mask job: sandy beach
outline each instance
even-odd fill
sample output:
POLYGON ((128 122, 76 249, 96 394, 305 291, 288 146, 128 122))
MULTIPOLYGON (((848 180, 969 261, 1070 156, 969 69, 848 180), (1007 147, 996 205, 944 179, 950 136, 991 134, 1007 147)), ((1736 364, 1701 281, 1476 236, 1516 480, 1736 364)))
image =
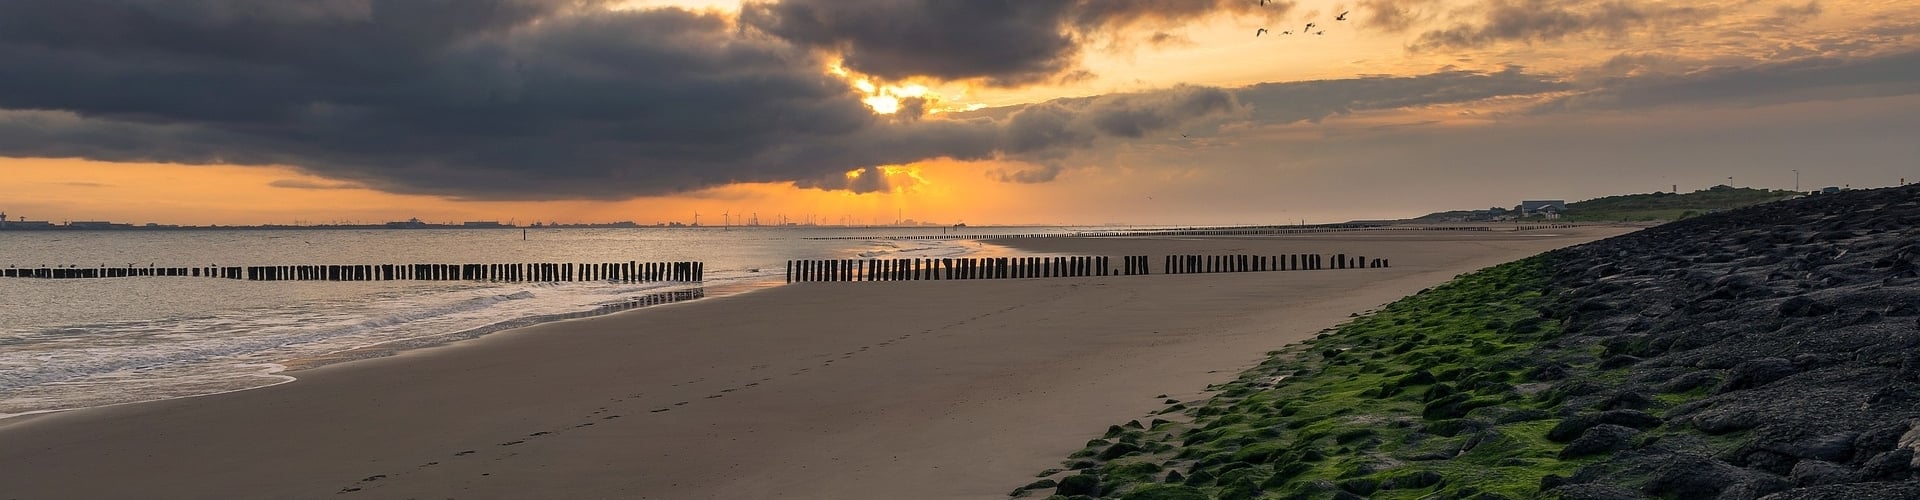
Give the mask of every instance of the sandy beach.
POLYGON ((948 282, 809 283, 509 331, 451 345, 288 373, 299 380, 259 390, 0 420, 0 498, 1000 498, 1113 424, 1163 407, 1159 395, 1186 400, 1259 360, 1264 353, 1463 272, 1626 232, 1630 228, 1586 227, 1517 232, 1377 231, 1269 237, 1034 239, 999 242, 1022 250, 1097 255, 1229 254, 1347 253, 1392 259, 1389 269, 948 282))

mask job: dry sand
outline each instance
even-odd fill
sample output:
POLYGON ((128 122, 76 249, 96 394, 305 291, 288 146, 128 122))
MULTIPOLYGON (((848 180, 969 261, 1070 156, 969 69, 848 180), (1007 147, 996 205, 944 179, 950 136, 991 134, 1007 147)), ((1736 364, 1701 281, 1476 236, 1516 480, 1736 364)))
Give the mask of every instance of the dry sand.
POLYGON ((1354 253, 1393 259, 1391 269, 953 282, 811 283, 511 331, 452 345, 295 372, 298 381, 260 390, 0 420, 0 498, 1000 498, 1107 428, 1162 407, 1159 394, 1190 400, 1276 349, 1372 308, 1475 269, 1629 230, 1596 227, 1514 233, 1396 231, 1237 238, 1016 240, 1006 243, 1030 250, 1119 256, 1179 253, 1354 253))

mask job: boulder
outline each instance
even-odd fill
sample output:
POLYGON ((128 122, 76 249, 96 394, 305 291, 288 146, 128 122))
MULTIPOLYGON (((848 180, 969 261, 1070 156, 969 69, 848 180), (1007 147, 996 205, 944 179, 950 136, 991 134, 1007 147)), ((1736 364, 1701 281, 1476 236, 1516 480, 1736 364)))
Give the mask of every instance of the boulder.
POLYGON ((1798 368, 1790 360, 1774 357, 1751 359, 1735 365, 1730 371, 1728 377, 1714 392, 1722 393, 1753 388, 1767 384, 1798 372, 1798 368))
POLYGON ((1796 486, 1802 487, 1856 482, 1860 481, 1861 475, 1854 469, 1831 462, 1816 460, 1802 460, 1794 465, 1789 476, 1796 486))
POLYGON ((1631 447, 1633 439, 1640 432, 1632 428, 1613 424, 1599 424, 1588 429, 1566 446, 1558 456, 1562 459, 1566 459, 1617 451, 1631 447))

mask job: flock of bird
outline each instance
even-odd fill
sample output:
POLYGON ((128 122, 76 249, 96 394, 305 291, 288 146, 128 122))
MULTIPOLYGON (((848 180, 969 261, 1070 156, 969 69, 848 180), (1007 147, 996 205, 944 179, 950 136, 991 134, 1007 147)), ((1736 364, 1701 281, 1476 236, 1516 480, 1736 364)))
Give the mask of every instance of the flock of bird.
MULTIPOLYGON (((1325 35, 1324 29, 1316 30, 1314 29, 1321 26, 1315 22, 1307 22, 1301 30, 1301 34, 1325 35)), ((1335 21, 1346 21, 1350 11, 1343 11, 1334 18, 1335 21)), ((1256 30, 1256 37, 1261 36, 1269 32, 1269 29, 1262 27, 1256 30)), ((1294 32, 1290 30, 1279 31, 1279 35, 1292 35, 1294 32)), ((1260 5, 1265 6, 1269 0, 1260 0, 1260 5)))

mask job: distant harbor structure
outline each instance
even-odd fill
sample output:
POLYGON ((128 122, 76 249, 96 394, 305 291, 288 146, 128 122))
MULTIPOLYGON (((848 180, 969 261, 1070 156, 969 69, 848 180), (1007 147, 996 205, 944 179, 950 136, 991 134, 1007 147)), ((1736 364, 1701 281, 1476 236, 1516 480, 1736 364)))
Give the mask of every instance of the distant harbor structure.
POLYGON ((1523 200, 1519 206, 1519 210, 1523 216, 1541 215, 1550 213, 1555 214, 1565 212, 1567 203, 1563 200, 1523 200))

